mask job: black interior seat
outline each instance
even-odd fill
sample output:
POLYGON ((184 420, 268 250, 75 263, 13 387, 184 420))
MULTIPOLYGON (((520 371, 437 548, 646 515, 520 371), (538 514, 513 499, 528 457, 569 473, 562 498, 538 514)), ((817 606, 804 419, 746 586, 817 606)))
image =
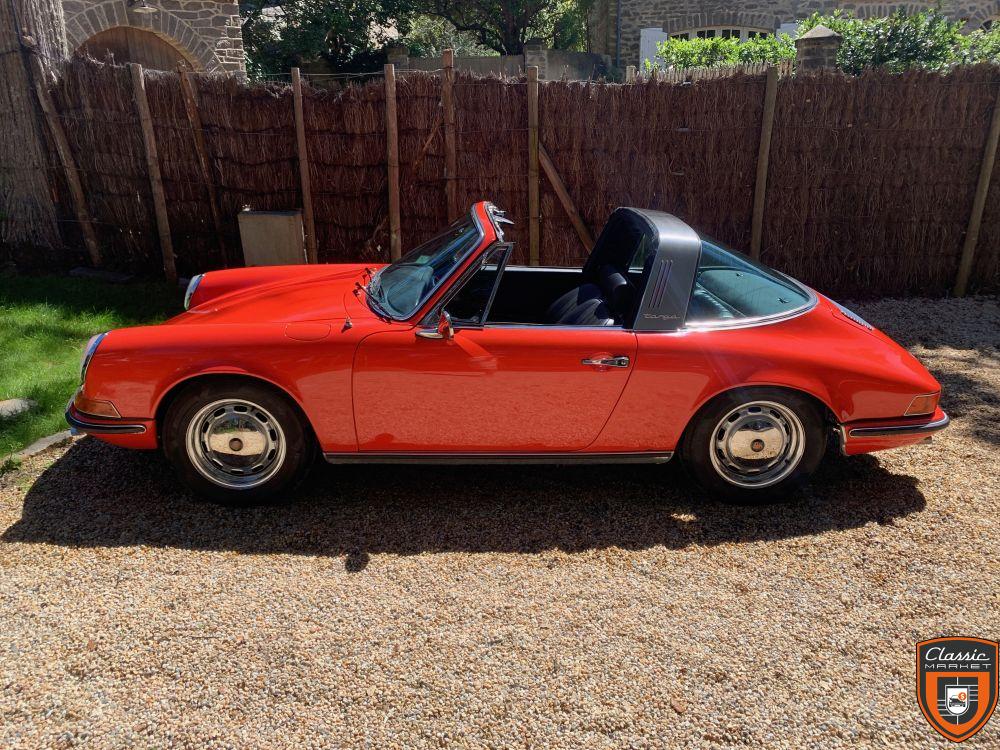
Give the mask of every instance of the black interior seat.
POLYGON ((586 282, 559 297, 550 307, 547 314, 547 319, 550 324, 600 326, 613 326, 621 322, 631 307, 634 296, 632 288, 623 274, 610 265, 602 267, 598 273, 598 283, 586 282))
POLYGON ((573 325, 592 325, 601 326, 614 324, 613 317, 604 301, 601 288, 597 285, 592 283, 584 283, 561 296, 550 306, 547 315, 547 321, 552 324, 573 325))
POLYGON ((686 319, 692 322, 731 319, 735 317, 732 310, 714 295, 696 285, 691 297, 686 319))

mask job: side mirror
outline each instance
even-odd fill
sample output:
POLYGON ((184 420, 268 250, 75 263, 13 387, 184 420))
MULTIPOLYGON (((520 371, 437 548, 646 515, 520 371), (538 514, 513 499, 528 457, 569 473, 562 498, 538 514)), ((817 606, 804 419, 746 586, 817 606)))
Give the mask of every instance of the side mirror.
POLYGON ((416 336, 428 339, 450 339, 454 337, 454 330, 451 317, 447 311, 442 311, 440 315, 435 329, 426 328, 417 331, 416 336))

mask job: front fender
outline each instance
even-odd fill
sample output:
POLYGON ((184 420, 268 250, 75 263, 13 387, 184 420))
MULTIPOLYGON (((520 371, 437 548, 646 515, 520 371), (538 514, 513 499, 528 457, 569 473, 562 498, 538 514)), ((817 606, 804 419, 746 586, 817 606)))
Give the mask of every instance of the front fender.
POLYGON ((308 419, 324 451, 350 451, 356 449, 351 392, 351 365, 357 337, 344 334, 309 340, 288 337, 284 324, 183 326, 161 326, 115 330, 108 335, 91 361, 83 389, 87 397, 112 402, 124 418, 155 420, 164 399, 177 388, 194 378, 227 374, 252 377, 272 385, 294 399, 308 419))

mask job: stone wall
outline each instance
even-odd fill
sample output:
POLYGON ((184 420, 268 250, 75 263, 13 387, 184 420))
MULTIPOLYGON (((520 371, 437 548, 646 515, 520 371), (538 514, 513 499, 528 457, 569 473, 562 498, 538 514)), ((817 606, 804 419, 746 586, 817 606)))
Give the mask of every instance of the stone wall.
POLYGON ((242 73, 246 70, 238 4, 227 2, 211 2, 207 0, 157 0, 149 3, 157 9, 157 13, 137 14, 131 10, 128 0, 63 0, 67 34, 70 52, 74 51, 95 34, 118 26, 128 26, 152 32, 179 50, 198 72, 242 73))
POLYGON ((596 0, 591 19, 591 49, 595 52, 609 55, 615 63, 617 30, 616 16, 619 3, 621 7, 621 65, 640 64, 639 55, 640 33, 643 28, 661 27, 670 34, 694 28, 718 26, 748 27, 775 30, 782 24, 799 20, 817 11, 830 12, 838 8, 853 11, 860 17, 885 16, 896 10, 914 12, 933 8, 941 4, 945 13, 953 18, 967 20, 969 29, 979 28, 985 21, 1000 16, 1000 0, 945 0, 942 4, 933 0, 925 2, 858 2, 830 0, 747 0, 743 2, 720 2, 716 0, 596 0))
MULTIPOLYGON (((523 55, 466 57, 456 56, 454 62, 456 70, 483 75, 497 75, 516 76, 522 74, 528 66, 538 66, 540 80, 591 80, 607 74, 610 61, 604 56, 593 53, 546 49, 537 45, 527 44, 523 55)), ((389 49, 388 60, 402 70, 436 71, 440 69, 442 64, 441 58, 411 58, 407 47, 401 45, 389 49)))

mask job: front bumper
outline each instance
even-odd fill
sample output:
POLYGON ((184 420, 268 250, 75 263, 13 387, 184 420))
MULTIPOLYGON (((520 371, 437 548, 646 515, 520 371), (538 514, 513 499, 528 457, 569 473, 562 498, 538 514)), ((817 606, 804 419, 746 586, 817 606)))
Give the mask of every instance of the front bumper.
POLYGON ((66 421, 70 426, 72 434, 116 435, 133 434, 142 434, 146 432, 146 425, 137 423, 130 423, 120 420, 107 420, 97 421, 78 412, 72 403, 68 405, 65 415, 66 421))
POLYGON ((899 420, 882 420, 843 424, 839 426, 841 441, 841 451, 846 455, 851 455, 906 446, 927 441, 934 434, 946 428, 950 423, 950 417, 939 407, 930 418, 899 420))
POLYGON ((104 442, 124 448, 143 450, 151 450, 158 447, 155 420, 134 418, 116 419, 107 419, 93 416, 79 411, 71 400, 65 412, 65 418, 73 435, 88 434, 104 442))

